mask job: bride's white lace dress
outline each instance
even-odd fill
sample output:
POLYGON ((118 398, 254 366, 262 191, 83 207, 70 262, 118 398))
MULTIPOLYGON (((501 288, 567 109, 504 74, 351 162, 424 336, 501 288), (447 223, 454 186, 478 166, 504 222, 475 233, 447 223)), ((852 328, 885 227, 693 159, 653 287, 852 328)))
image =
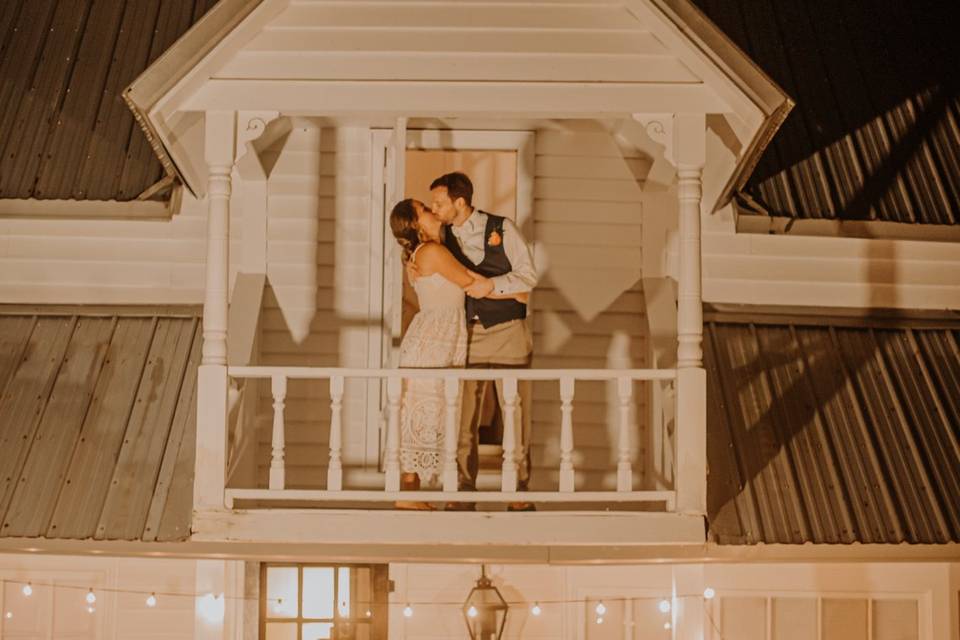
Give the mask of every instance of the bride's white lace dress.
MULTIPOLYGON (((418 297, 420 309, 411 322, 401 344, 399 366, 413 368, 457 368, 465 366, 467 347, 467 331, 465 322, 464 291, 438 273, 416 279, 413 285, 418 297)), ((405 381, 401 404, 401 426, 400 461, 402 472, 417 472, 422 484, 436 484, 442 468, 443 459, 446 404, 443 379, 416 379, 405 381)), ((459 415, 455 420, 459 426, 459 415)))

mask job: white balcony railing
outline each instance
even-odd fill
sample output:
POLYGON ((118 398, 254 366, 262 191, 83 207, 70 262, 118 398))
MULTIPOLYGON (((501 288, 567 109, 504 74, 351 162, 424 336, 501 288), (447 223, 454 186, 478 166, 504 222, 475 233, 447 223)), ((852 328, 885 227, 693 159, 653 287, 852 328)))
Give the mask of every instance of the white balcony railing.
POLYGON ((276 501, 305 503, 354 502, 382 503, 397 500, 494 502, 528 501, 573 503, 606 502, 663 503, 667 511, 674 511, 677 500, 677 486, 667 490, 635 490, 632 445, 636 432, 634 386, 636 381, 674 381, 678 371, 670 369, 599 370, 501 369, 359 369, 263 366, 230 366, 225 373, 237 383, 252 379, 269 380, 273 399, 272 446, 268 489, 223 488, 224 505, 231 509, 237 500, 252 501, 259 505, 276 501), (457 409, 462 380, 501 380, 504 398, 502 457, 499 491, 458 491, 456 453, 459 426, 457 409), (400 491, 400 412, 403 381, 416 378, 442 379, 445 383, 446 416, 441 490, 400 491), (286 487, 285 407, 287 382, 292 379, 328 380, 330 395, 330 427, 326 489, 290 489, 286 487), (554 491, 518 491, 518 465, 521 455, 515 412, 508 409, 518 403, 518 381, 558 381, 559 393, 557 405, 560 420, 558 486, 554 491), (343 405, 346 382, 351 379, 383 381, 386 392, 386 440, 381 489, 345 487, 342 444, 344 437, 343 405), (616 439, 615 489, 576 491, 575 452, 577 445, 573 405, 578 382, 601 381, 614 383, 617 392, 616 439))

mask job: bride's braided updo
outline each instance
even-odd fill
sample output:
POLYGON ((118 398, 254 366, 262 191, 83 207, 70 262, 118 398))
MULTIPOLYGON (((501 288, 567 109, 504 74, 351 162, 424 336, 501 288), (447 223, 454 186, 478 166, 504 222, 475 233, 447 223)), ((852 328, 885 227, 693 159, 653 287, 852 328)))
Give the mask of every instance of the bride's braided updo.
POLYGON ((407 262, 421 242, 418 223, 418 216, 413 199, 408 198, 397 203, 393 208, 390 215, 390 226, 393 234, 403 251, 402 262, 407 262))

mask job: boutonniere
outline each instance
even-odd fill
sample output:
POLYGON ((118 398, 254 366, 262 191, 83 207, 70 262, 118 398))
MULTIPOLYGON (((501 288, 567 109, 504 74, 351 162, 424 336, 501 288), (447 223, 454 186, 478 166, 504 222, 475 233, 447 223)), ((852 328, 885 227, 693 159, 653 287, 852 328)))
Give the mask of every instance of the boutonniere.
POLYGON ((501 235, 495 230, 491 232, 491 233, 488 239, 488 244, 491 246, 499 246, 502 241, 501 235))

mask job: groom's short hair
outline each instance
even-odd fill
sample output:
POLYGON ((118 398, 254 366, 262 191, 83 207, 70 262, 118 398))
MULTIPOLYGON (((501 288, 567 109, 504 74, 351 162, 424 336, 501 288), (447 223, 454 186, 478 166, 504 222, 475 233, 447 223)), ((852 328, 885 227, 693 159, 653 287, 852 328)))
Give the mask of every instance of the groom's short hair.
POLYGON ((472 207, 473 185, 469 177, 465 174, 461 172, 451 172, 443 175, 433 181, 430 186, 431 191, 436 188, 443 187, 447 189, 448 194, 452 201, 462 197, 467 205, 472 207))

